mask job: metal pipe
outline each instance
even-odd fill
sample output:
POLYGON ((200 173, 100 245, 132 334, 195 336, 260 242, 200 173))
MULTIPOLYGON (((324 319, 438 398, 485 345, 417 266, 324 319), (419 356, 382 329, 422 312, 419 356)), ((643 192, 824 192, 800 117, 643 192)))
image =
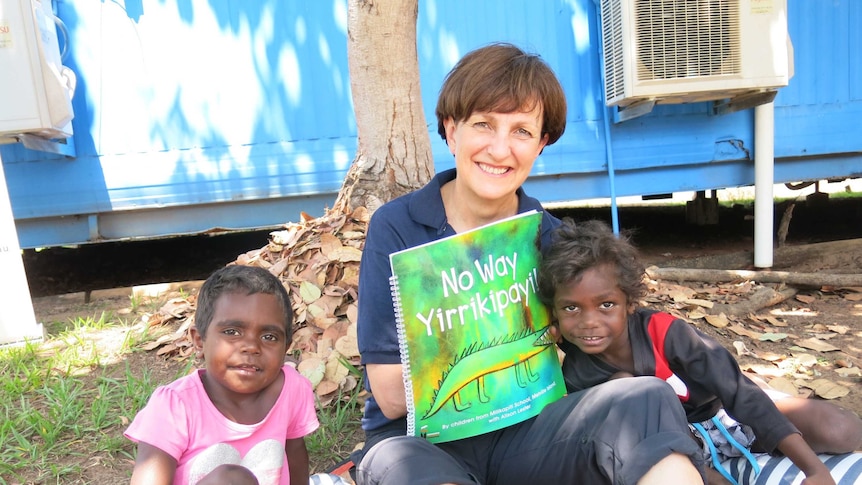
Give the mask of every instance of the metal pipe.
POLYGON ((773 191, 774 177, 774 103, 770 102, 754 107, 754 156, 755 178, 754 223, 754 266, 758 268, 770 268, 773 264, 773 251, 774 201, 773 191))

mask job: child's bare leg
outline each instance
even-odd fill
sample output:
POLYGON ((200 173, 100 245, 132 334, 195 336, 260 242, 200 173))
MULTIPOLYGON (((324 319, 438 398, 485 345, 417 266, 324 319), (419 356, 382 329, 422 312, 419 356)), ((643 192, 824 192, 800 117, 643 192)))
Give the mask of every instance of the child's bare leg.
POLYGON ((220 465, 214 469, 201 480, 198 482, 198 485, 259 485, 259 482, 251 471, 244 467, 239 465, 220 465))
POLYGON ((815 452, 837 454, 851 452, 862 449, 862 420, 854 413, 829 402, 793 397, 788 397, 774 401, 777 407, 800 431, 804 439, 815 452))

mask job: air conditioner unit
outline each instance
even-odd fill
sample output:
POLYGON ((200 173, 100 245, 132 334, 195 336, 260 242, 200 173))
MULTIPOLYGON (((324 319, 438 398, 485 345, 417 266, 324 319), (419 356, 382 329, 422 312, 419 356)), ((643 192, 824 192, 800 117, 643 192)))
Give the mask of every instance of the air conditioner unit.
POLYGON ((601 0, 601 23, 603 47, 606 105, 623 108, 646 101, 664 104, 717 100, 775 90, 788 84, 792 68, 789 43, 785 0, 601 0))
POLYGON ((0 0, 0 143, 15 142, 20 136, 32 136, 48 139, 65 139, 71 136, 73 112, 71 100, 74 91, 75 77, 73 71, 62 64, 57 31, 56 18, 53 13, 51 0, 0 0))

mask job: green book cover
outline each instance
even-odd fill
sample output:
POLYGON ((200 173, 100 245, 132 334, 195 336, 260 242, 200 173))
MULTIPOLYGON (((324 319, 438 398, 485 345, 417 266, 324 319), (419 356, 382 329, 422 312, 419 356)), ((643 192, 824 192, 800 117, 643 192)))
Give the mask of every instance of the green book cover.
POLYGON ((542 213, 531 211, 466 232, 391 254, 390 259, 393 275, 391 282, 399 335, 408 409, 408 434, 423 437, 434 443, 460 439, 503 428, 537 415, 543 407, 565 395, 565 387, 555 345, 548 331, 551 314, 537 297, 537 270, 541 257, 539 249, 542 213))

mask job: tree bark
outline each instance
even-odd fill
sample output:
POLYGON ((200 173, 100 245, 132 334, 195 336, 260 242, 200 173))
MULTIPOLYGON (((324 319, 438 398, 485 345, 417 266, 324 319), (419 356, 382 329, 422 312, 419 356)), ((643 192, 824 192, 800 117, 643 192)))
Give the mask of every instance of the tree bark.
POLYGON ((762 309, 776 305, 794 296, 798 291, 794 288, 787 288, 777 291, 769 287, 762 287, 755 291, 750 297, 745 300, 730 304, 718 303, 711 308, 706 309, 707 313, 715 315, 723 313, 728 316, 744 316, 758 311, 762 309))
POLYGON ((719 270, 679 268, 659 268, 651 265, 646 271, 647 275, 653 279, 676 281, 695 281, 713 283, 741 280, 750 280, 762 283, 783 283, 788 285, 812 287, 830 286, 839 287, 857 287, 862 286, 862 274, 801 273, 778 271, 719 270))
POLYGON ((362 205, 372 212, 386 201, 423 186, 434 173, 428 130, 422 104, 416 43, 416 24, 418 13, 418 0, 348 0, 348 61, 358 138, 356 154, 333 208, 349 212, 362 205))

